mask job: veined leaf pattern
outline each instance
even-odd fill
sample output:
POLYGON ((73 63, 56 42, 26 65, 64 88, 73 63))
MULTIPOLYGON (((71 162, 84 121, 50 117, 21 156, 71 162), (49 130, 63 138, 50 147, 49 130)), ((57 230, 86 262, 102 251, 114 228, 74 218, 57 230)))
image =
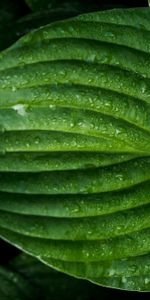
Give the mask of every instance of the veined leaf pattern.
POLYGON ((129 290, 150 291, 150 70, 150 9, 146 8, 137 9, 117 9, 87 14, 51 24, 29 33, 8 49, 0 54, 0 187, 0 233, 3 239, 7 240, 26 252, 31 254, 52 267, 74 276, 87 279, 98 284, 129 290))

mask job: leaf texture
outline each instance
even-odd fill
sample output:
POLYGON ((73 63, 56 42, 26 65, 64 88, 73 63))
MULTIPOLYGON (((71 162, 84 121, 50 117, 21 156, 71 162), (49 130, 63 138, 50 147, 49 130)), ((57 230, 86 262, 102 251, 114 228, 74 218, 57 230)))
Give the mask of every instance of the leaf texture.
POLYGON ((139 8, 137 9, 117 9, 87 14, 63 21, 57 22, 35 30, 22 38, 10 48, 0 54, 0 219, 0 233, 2 237, 26 252, 31 254, 52 267, 74 276, 87 279, 98 284, 127 290, 150 291, 150 145, 150 73, 149 69, 150 59, 150 8, 139 8))
POLYGON ((80 297, 84 300, 89 300, 93 297, 97 297, 103 294, 106 298, 108 293, 108 292, 94 285, 87 281, 83 280, 76 279, 61 273, 43 264, 34 258, 23 254, 18 255, 7 263, 7 267, 0 266, 0 278, 1 282, 0 289, 1 300, 32 300, 39 300, 42 298, 43 300, 56 299, 70 299, 71 296, 73 300, 75 300, 80 297))
POLYGON ((14 270, 31 283, 33 288, 37 291, 37 296, 36 300, 41 299, 46 300, 53 299, 60 300, 60 298, 70 300, 70 298, 74 300, 81 299, 85 300, 89 300, 94 299, 94 300, 103 295, 104 299, 108 300, 110 295, 115 293, 108 290, 95 285, 85 280, 80 280, 67 275, 57 271, 43 264, 34 258, 28 255, 21 254, 11 260, 9 264, 10 268, 14 270))

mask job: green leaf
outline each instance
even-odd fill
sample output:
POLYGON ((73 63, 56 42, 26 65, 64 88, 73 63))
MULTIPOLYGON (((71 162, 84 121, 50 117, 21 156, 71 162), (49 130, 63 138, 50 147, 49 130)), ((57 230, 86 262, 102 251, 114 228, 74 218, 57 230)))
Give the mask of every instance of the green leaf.
POLYGON ((21 276, 26 278, 38 292, 38 299, 48 300, 50 299, 54 299, 58 300, 62 299, 71 300, 69 299, 78 300, 76 299, 87 300, 96 299, 103 296, 103 299, 110 299, 108 298, 111 294, 111 291, 108 291, 89 282, 84 280, 79 280, 79 279, 68 276, 49 267, 28 255, 21 254, 14 259, 9 263, 10 267, 21 275, 21 276))
MULTIPOLYGON (((53 22, 65 19, 90 11, 103 9, 103 6, 99 6, 92 3, 81 4, 80 1, 76 1, 70 4, 70 2, 66 1, 62 2, 58 1, 54 1, 49 9, 47 9, 46 3, 41 2, 37 4, 43 9, 28 14, 16 20, 15 16, 14 1, 12 6, 12 1, 8 0, 8 4, 6 0, 6 7, 0 6, 1 11, 0 22, 0 36, 1 40, 0 49, 1 50, 5 49, 19 39, 20 37, 34 29, 53 22), (9 31, 9 35, 5 34, 9 31)), ((35 7, 39 8, 36 3, 35 7)))
POLYGON ((83 13, 94 11, 98 11, 103 9, 107 9, 111 7, 116 7, 116 5, 95 4, 97 3, 92 1, 81 2, 80 0, 76 0, 70 3, 71 2, 67 0, 61 1, 60 0, 48 1, 42 2, 44 1, 34 2, 28 1, 29 6, 36 12, 30 13, 20 18, 22 14, 20 11, 21 6, 23 11, 26 9, 21 1, 19 8, 18 9, 18 4, 17 0, 13 1, 13 6, 11 0, 2 1, 0 5, 0 37, 1 41, 0 46, 0 50, 5 49, 19 39, 20 37, 34 29, 48 24, 57 21, 73 17, 83 13), (6 33, 9 32, 9 35, 6 33))
POLYGON ((7 267, 0 266, 0 278, 1 282, 0 289, 1 300, 9 300, 37 300, 42 298, 44 300, 54 299, 58 300, 63 299, 70 300, 70 298, 74 300, 78 299, 87 300, 95 299, 103 295, 104 299, 107 299, 108 293, 105 289, 96 286, 89 282, 84 280, 80 280, 66 275, 55 270, 43 264, 34 258, 23 254, 18 255, 7 263, 7 267))
POLYGON ((150 10, 147 8, 105 11, 83 15, 64 21, 56 22, 29 33, 0 55, 0 152, 0 235, 5 239, 49 265, 65 273, 92 281, 98 284, 127 290, 150 291, 150 122, 150 66, 150 10))

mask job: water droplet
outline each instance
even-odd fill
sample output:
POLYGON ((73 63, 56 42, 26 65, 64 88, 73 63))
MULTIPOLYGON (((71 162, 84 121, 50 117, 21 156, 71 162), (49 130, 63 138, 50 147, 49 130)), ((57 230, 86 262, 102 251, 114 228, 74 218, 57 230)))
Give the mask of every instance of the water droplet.
POLYGON ((27 106, 23 104, 17 104, 11 107, 11 108, 16 111, 19 115, 24 116, 28 113, 26 112, 27 106))
POLYGON ((112 105, 108 102, 106 102, 105 105, 106 107, 110 107, 112 105))
POLYGON ((87 232, 89 236, 90 235, 92 234, 92 231, 89 231, 87 232))
POLYGON ((49 32, 45 30, 44 32, 43 30, 43 38, 46 39, 49 37, 49 32))
POLYGON ((12 86, 12 91, 15 92, 16 91, 16 87, 14 86, 12 86))
POLYGON ((75 125, 72 121, 70 124, 70 128, 73 128, 75 125))
POLYGON ((110 269, 109 271, 109 275, 110 277, 115 275, 115 270, 114 269, 110 269))
POLYGON ((141 92, 143 95, 146 91, 146 84, 144 83, 142 83, 141 88, 141 92))
POLYGON ((113 33, 109 31, 110 32, 105 32, 105 36, 108 37, 114 37, 114 34, 113 33))
POLYGON ((133 273, 134 274, 135 273, 137 269, 137 265, 131 265, 130 269, 133 273))
POLYGON ((75 207, 77 208, 72 209, 72 213, 77 213, 79 210, 79 208, 75 207))
POLYGON ((38 137, 35 138, 35 143, 36 145, 40 143, 40 138, 38 137))
POLYGON ((17 283, 18 282, 18 278, 17 277, 13 277, 13 279, 12 279, 14 283, 17 283))
POLYGON ((86 61, 90 63, 90 62, 94 62, 96 57, 96 54, 95 53, 91 53, 91 56, 90 54, 86 60, 86 61))
POLYGON ((122 278, 122 282, 125 283, 127 282, 127 278, 123 276, 122 278))
POLYGON ((118 179, 121 181, 123 180, 123 175, 121 174, 117 174, 116 177, 118 179))
POLYGON ((122 229, 121 226, 117 226, 117 230, 120 231, 122 229))
POLYGON ((145 284, 148 284, 150 281, 150 279, 149 278, 145 278, 145 284))
POLYGON ((115 134, 115 135, 119 135, 121 132, 121 130, 117 128, 116 127, 115 134))
POLYGON ((50 104, 49 107, 51 109, 55 109, 56 107, 56 105, 50 104))

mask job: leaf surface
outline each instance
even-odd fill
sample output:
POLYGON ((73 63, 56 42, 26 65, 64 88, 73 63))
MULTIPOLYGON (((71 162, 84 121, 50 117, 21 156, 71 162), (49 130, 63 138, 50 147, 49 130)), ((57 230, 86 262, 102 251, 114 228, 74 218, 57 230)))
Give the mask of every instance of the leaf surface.
POLYGON ((75 18, 53 23, 32 32, 22 38, 10 48, 0 54, 0 187, 0 233, 2 237, 26 252, 31 254, 54 268, 74 276, 87 279, 98 284, 127 290, 150 291, 150 285, 150 169, 150 72, 149 68, 150 58, 150 10, 146 8, 104 11, 82 15, 75 18))

